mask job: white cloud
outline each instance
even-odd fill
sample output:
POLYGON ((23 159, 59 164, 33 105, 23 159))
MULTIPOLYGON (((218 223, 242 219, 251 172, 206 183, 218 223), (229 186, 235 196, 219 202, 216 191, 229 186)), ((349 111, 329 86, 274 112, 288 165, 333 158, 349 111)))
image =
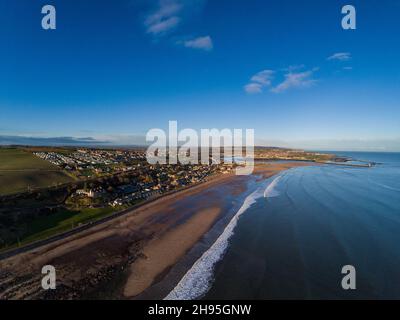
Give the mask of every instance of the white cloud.
POLYGON ((271 92, 278 93, 280 93, 292 88, 302 88, 309 87, 311 86, 317 82, 318 81, 312 78, 312 77, 314 73, 317 69, 312 69, 312 70, 301 72, 290 72, 284 75, 285 79, 284 81, 279 84, 275 87, 271 89, 271 92))
POLYGON ((302 71, 300 70, 304 68, 303 64, 298 66, 290 66, 286 68, 277 71, 271 70, 264 70, 259 72, 251 77, 250 82, 244 86, 244 91, 250 94, 255 94, 262 93, 264 88, 268 87, 270 92, 277 93, 281 93, 288 90, 292 88, 306 88, 311 86, 318 82, 313 77, 314 73, 320 68, 315 68, 308 70, 302 71), (284 79, 280 83, 274 80, 278 76, 284 79), (273 82, 275 81, 275 85, 273 82))
POLYGON ((327 60, 334 60, 343 61, 347 61, 351 59, 351 53, 347 52, 343 52, 339 53, 336 53, 327 58, 327 60))
POLYGON ((199 49, 209 51, 213 49, 213 44, 212 40, 210 36, 203 36, 205 37, 200 37, 193 39, 185 41, 183 43, 184 46, 190 48, 199 49))
POLYGON ((171 32, 175 29, 191 16, 200 12, 203 8, 207 0, 146 0, 146 1, 157 5, 144 19, 144 24, 147 33, 157 37, 163 36, 171 32))
POLYGON ((286 68, 282 69, 283 71, 288 72, 292 72, 306 68, 305 67, 305 65, 303 64, 299 65, 292 65, 286 68))
POLYGON ((252 94, 261 93, 262 91, 262 85, 258 83, 250 83, 246 85, 245 84, 244 88, 247 93, 252 94))
POLYGON ((179 24, 180 18, 178 17, 172 17, 165 20, 161 21, 149 26, 147 30, 148 33, 156 34, 160 34, 169 30, 173 28, 179 24))
POLYGON ((182 4, 175 0, 160 0, 158 9, 147 17, 145 21, 145 25, 148 33, 155 35, 159 35, 164 33, 176 27, 179 23, 181 19, 179 15, 182 10, 182 4))
POLYGON ((275 72, 272 70, 263 70, 252 76, 249 83, 248 84, 244 86, 244 90, 248 93, 251 94, 261 93, 263 88, 271 85, 273 77, 275 72))
POLYGON ((274 71, 272 70, 264 70, 254 75, 251 79, 252 82, 255 82, 260 84, 264 86, 268 86, 271 85, 272 77, 273 79, 274 71))

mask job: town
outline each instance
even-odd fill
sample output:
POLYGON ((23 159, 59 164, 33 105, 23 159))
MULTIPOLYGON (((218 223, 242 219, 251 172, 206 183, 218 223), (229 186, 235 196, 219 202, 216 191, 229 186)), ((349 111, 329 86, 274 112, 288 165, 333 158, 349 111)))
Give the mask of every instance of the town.
POLYGON ((200 164, 193 165, 189 164, 149 164, 146 160, 146 148, 109 149, 56 147, 14 147, 12 148, 0 148, 3 160, 10 159, 5 165, 13 167, 13 171, 7 171, 10 183, 4 186, 0 196, 0 250, 11 246, 20 245, 45 238, 84 224, 89 223, 166 194, 203 182, 215 175, 230 173, 237 164, 212 163, 208 165, 200 164), (14 162, 15 157, 20 157, 20 162, 14 162))
MULTIPOLYGON (((221 174, 232 174, 237 167, 244 164, 240 160, 228 161, 221 149, 220 159, 215 159, 210 155, 209 164, 151 164, 146 161, 146 147, 110 149, 112 148, 64 147, 17 147, 2 149, 3 159, 9 157, 10 161, 7 165, 12 165, 14 170, 8 172, 10 176, 8 184, 3 186, 3 191, 0 195, 0 223, 0 250, 11 246, 20 245, 45 238, 84 224, 90 223, 160 197, 201 183, 221 174), (18 162, 12 161, 19 156, 23 161, 18 162)), ((254 154, 256 162, 293 160, 323 162, 332 159, 330 155, 288 149, 256 147, 254 154)))
POLYGON ((147 163, 145 151, 140 149, 129 150, 79 149, 68 153, 50 152, 43 151, 33 152, 36 156, 48 161, 66 171, 80 180, 90 179, 90 182, 84 184, 84 188, 76 189, 65 202, 71 206, 76 207, 88 206, 93 207, 101 207, 109 205, 115 207, 128 206, 166 192, 204 181, 214 173, 229 173, 233 168, 235 164, 185 165, 152 165, 147 163))

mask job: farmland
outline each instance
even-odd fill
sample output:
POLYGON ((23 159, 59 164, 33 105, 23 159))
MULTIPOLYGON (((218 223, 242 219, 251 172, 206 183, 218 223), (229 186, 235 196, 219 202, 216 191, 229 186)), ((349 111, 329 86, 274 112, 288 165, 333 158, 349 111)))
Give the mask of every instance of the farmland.
POLYGON ((31 153, 21 149, 11 148, 0 148, 0 195, 12 194, 38 188, 43 188, 72 181, 74 180, 58 167, 37 157, 31 153))

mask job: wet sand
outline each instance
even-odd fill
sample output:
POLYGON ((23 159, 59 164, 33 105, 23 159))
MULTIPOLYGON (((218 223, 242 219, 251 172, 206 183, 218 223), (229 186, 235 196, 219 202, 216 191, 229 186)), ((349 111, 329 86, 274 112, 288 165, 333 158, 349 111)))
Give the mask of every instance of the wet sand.
POLYGON ((156 276, 160 274, 167 268, 173 265, 185 253, 188 248, 192 247, 211 226, 221 212, 220 208, 216 207, 207 209, 201 211, 182 225, 176 228, 173 232, 167 233, 163 238, 151 240, 143 250, 144 257, 132 265, 130 269, 131 276, 129 277, 124 290, 124 296, 131 297, 140 294, 154 282, 156 276))
MULTIPOLYGON (((19 255, 0 261, 0 299, 77 299, 89 296, 105 283, 111 282, 121 273, 127 274, 120 289, 113 297, 128 299, 138 297, 144 292, 151 292, 151 287, 162 284, 168 277, 169 271, 217 222, 224 218, 224 209, 228 208, 234 198, 245 190, 249 176, 236 176, 232 174, 224 174, 216 177, 207 182, 158 199, 134 210, 130 213, 72 236, 19 255), (57 273, 57 290, 43 291, 40 286, 42 266, 48 264, 55 266, 57 273)), ((288 168, 313 164, 300 162, 280 163, 257 164, 254 174, 258 179, 264 179, 288 168)), ((149 295, 144 298, 160 298, 160 295, 149 295)), ((173 284, 170 280, 164 291, 173 284)), ((180 280, 175 277, 172 282, 180 280)))

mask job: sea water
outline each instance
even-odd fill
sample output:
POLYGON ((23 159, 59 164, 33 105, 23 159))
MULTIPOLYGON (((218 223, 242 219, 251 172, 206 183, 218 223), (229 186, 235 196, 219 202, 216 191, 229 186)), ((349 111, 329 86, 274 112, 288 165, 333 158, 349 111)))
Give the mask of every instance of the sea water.
POLYGON ((218 299, 295 299, 400 298, 400 153, 335 153, 359 160, 377 162, 376 166, 368 168, 328 165, 293 168, 258 184, 257 188, 244 201, 234 218, 212 247, 194 265, 167 298, 192 299, 197 298, 218 299), (356 271, 356 290, 344 290, 341 285, 344 276, 341 272, 344 265, 353 265, 356 271))

